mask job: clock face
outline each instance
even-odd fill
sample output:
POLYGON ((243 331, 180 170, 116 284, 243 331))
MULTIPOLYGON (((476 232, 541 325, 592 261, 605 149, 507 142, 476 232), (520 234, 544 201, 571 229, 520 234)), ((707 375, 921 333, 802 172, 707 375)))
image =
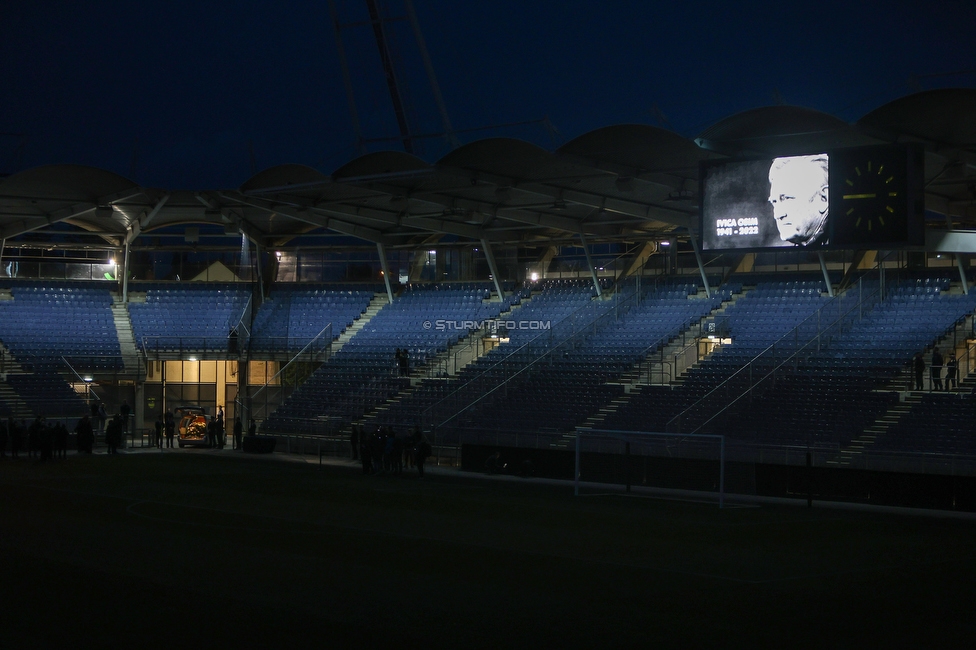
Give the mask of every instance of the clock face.
POLYGON ((900 182, 897 182, 896 173, 892 165, 886 165, 883 160, 873 160, 869 158, 861 164, 855 164, 845 178, 842 197, 843 204, 847 206, 843 215, 846 220, 852 221, 852 229, 869 239, 882 234, 897 220, 900 182))
POLYGON ((844 150, 831 156, 830 185, 832 226, 831 245, 852 246, 905 243, 908 232, 907 163, 905 149, 882 146, 844 150))

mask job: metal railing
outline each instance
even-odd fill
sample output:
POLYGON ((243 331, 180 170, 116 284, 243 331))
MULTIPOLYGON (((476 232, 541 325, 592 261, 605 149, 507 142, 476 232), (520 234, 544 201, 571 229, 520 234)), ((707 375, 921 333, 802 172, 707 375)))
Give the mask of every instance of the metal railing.
POLYGON ((238 412, 244 412, 242 402, 246 399, 250 405, 249 417, 264 420, 290 395, 291 391, 308 378, 318 365, 327 361, 331 354, 333 340, 332 333, 332 323, 330 322, 321 330, 272 375, 258 390, 252 393, 248 390, 246 395, 244 391, 238 391, 237 404, 238 412), (290 382, 288 386, 283 386, 281 380, 283 373, 300 363, 308 364, 300 374, 305 375, 302 379, 290 382), (276 398, 271 400, 271 387, 278 389, 276 398), (265 397, 263 405, 259 398, 263 393, 265 397))
POLYGON ((230 337, 224 336, 144 336, 140 339, 138 347, 144 358, 156 360, 167 359, 181 359, 186 355, 194 355, 201 359, 225 359, 236 353, 231 351, 230 337))
POLYGON ((572 329, 559 340, 555 340, 552 329, 542 332, 476 372, 473 377, 469 377, 449 395, 425 408, 421 415, 422 425, 429 427, 441 428, 515 380, 520 379, 547 362, 551 362, 559 353, 571 351, 576 344, 597 331, 599 327, 626 314, 638 299, 638 294, 632 294, 621 300, 612 298, 606 302, 607 306, 591 317, 579 322, 594 303, 588 302, 556 323, 551 327, 564 329, 567 325, 572 329), (522 366, 513 373, 507 372, 513 360, 522 366), (444 413, 438 411, 446 406, 451 413, 445 417, 444 413), (478 396, 470 398, 472 391, 478 396))
POLYGON ((805 354, 815 353, 828 346, 832 337, 842 332, 881 302, 881 287, 863 290, 863 285, 859 282, 856 302, 846 309, 842 308, 847 294, 837 296, 808 316, 744 365, 738 368, 699 399, 669 420, 666 427, 667 432, 698 433, 742 400, 757 397, 767 386, 771 386, 782 369, 795 370, 805 354), (801 343, 801 331, 812 329, 813 333, 808 340, 804 335, 801 343), (832 309, 837 311, 836 319, 829 316, 832 309))

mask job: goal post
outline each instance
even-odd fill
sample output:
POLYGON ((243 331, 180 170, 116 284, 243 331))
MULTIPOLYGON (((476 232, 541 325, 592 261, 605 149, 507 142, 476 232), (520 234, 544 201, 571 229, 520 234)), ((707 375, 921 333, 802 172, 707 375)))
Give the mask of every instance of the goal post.
POLYGON ((714 473, 709 481, 713 490, 717 487, 719 507, 724 508, 725 484, 725 436, 716 434, 689 434, 601 429, 593 429, 578 427, 575 432, 575 455, 574 494, 579 497, 584 457, 584 453, 591 458, 602 456, 610 457, 623 456, 627 488, 630 492, 632 448, 638 456, 643 456, 645 468, 649 459, 685 459, 691 461, 719 461, 717 486, 714 482, 714 473))

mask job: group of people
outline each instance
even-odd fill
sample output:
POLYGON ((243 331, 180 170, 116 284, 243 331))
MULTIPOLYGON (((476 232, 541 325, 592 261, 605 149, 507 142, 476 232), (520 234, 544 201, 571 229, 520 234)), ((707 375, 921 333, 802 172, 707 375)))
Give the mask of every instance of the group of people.
MULTIPOLYGON (((30 458, 37 458, 42 461, 54 458, 66 458, 69 439, 69 431, 65 424, 59 421, 53 422, 39 415, 29 425, 23 420, 18 422, 13 418, 0 419, 0 458, 6 458, 9 444, 11 458, 18 458, 26 442, 26 449, 30 458)), ((120 413, 109 417, 106 412, 104 403, 92 402, 90 413, 79 419, 74 428, 76 436, 76 446, 79 453, 93 454, 97 433, 104 432, 108 453, 115 454, 119 448, 123 446, 123 437, 126 432, 129 407, 124 401, 120 413)))
MULTIPOLYGON (((172 411, 166 411, 166 413, 158 416, 155 425, 155 446, 161 450, 165 439, 165 448, 172 448, 175 436, 176 420, 172 411)), ((224 411, 222 406, 218 406, 217 414, 206 424, 206 447, 223 449, 226 444, 224 422, 224 411)), ((241 449, 243 445, 243 424, 241 418, 237 417, 234 422, 232 443, 234 449, 241 449)), ((248 433, 252 436, 256 430, 256 424, 252 418, 248 433)))
POLYGON ((208 422, 207 429, 207 446, 210 448, 216 448, 223 449, 225 443, 224 436, 224 412, 222 406, 218 406, 217 414, 208 422))
POLYGON ((385 473, 393 475, 401 475, 405 467, 416 466, 419 476, 423 478, 425 461, 431 454, 431 446, 419 427, 415 427, 408 436, 398 436, 392 427, 386 426, 379 428, 370 435, 366 434, 362 425, 353 425, 350 437, 353 460, 361 461, 363 474, 369 475, 385 473))
POLYGON ((104 402, 101 402, 97 400, 92 400, 90 407, 90 421, 94 430, 100 433, 100 432, 104 431, 108 417, 104 402))
POLYGON ((164 414, 159 415, 155 423, 155 446, 160 449, 164 447, 163 443, 165 438, 166 448, 172 448, 175 436, 176 423, 172 411, 167 410, 164 414))
MULTIPOLYGON (((948 360, 944 359, 937 346, 932 353, 930 369, 930 390, 947 391, 957 388, 958 363, 954 351, 950 352, 948 360), (943 384, 942 368, 945 368, 945 380, 943 384)), ((924 390, 923 383, 925 368, 924 356, 920 353, 915 356, 913 363, 915 384, 915 390, 924 390)))
POLYGON ((75 432, 78 436, 78 450, 91 454, 95 443, 96 433, 104 433, 106 446, 109 454, 116 454, 119 448, 124 447, 124 437, 129 431, 131 408, 125 399, 120 406, 118 413, 111 416, 107 414, 104 402, 93 400, 90 405, 90 414, 83 417, 75 426, 75 432))
MULTIPOLYGON (((29 424, 25 420, 17 421, 12 417, 0 418, 0 458, 10 457, 19 459, 21 451, 26 450, 29 457, 41 460, 66 457, 69 439, 69 430, 62 421, 47 421, 44 417, 38 417, 29 424)), ((121 405, 119 414, 108 416, 104 402, 94 401, 90 407, 90 411, 78 420, 74 428, 78 453, 92 454, 96 441, 96 436, 103 433, 108 454, 116 454, 124 445, 123 440, 128 428, 130 409, 126 401, 121 405)), ((155 426, 155 447, 162 449, 164 445, 168 448, 173 448, 177 425, 176 418, 171 410, 158 417, 155 426)), ((208 446, 214 448, 224 448, 224 412, 222 407, 218 407, 217 415, 208 423, 208 446)), ((233 444, 235 449, 243 449, 243 423, 238 416, 233 427, 233 444)), ((256 422, 251 418, 248 435, 256 435, 256 422)))
POLYGON ((26 443, 29 458, 36 458, 42 461, 54 458, 65 458, 67 454, 69 432, 62 422, 50 422, 42 417, 38 417, 28 425, 23 420, 18 422, 12 417, 0 418, 0 458, 6 458, 8 443, 10 447, 10 458, 19 458, 20 452, 26 443))

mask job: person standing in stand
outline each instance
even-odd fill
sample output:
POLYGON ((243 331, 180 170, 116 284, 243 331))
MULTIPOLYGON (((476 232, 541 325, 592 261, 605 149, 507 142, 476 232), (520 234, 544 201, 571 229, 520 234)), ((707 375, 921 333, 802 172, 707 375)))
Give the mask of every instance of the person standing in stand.
POLYGON ((164 426, 163 419, 163 415, 158 415, 155 423, 156 445, 158 449, 162 449, 163 445, 164 426))
POLYGON ((123 400, 123 402, 120 408, 121 424, 121 430, 123 434, 128 433, 130 410, 127 400, 123 400))
POLYGON ((943 365, 943 358, 938 348, 936 346, 933 350, 931 365, 931 377, 932 383, 931 390, 943 390, 942 378, 941 374, 943 365))
POLYGON ((106 442, 108 449, 108 454, 117 454, 117 450, 120 445, 122 437, 122 417, 118 413, 107 425, 105 434, 106 442))
POLYGON ((225 425, 224 416, 224 411, 222 406, 218 405, 217 416, 216 414, 217 423, 219 446, 222 449, 224 445, 225 425))
POLYGON ((956 380, 957 376, 957 362, 955 353, 953 350, 949 355, 946 365, 945 390, 948 391, 952 388, 956 388, 957 384, 956 380))
POLYGON ((915 387, 915 390, 919 391, 923 390, 923 382, 925 366, 924 359, 921 353, 917 353, 914 359, 915 387))
POLYGON ((75 428, 77 435, 77 447, 79 453, 91 454, 94 442, 94 432, 91 419, 86 415, 78 422, 75 428))
POLYGON ((171 411, 167 411, 164 420, 164 426, 167 445, 166 443, 167 448, 173 448, 173 444, 175 431, 175 420, 171 411))
POLYGON ((243 425, 240 417, 239 416, 235 419, 233 431, 234 441, 234 449, 241 450, 242 446, 243 429, 243 425))

